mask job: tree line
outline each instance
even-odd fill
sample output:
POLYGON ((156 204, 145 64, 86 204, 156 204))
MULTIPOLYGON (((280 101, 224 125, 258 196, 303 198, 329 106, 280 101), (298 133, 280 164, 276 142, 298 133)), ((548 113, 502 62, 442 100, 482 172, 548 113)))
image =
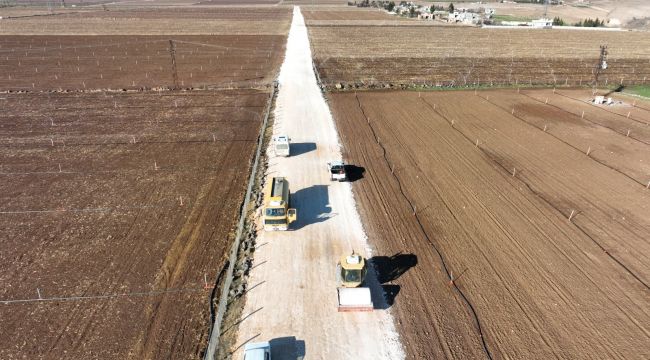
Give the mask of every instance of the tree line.
MULTIPOLYGON (((604 27, 605 25, 605 19, 601 20, 598 18, 592 20, 591 18, 586 18, 588 19, 580 20, 579 22, 572 24, 572 26, 581 27, 604 27)), ((564 21, 564 20, 559 17, 555 17, 553 20, 553 25, 556 26, 563 26, 567 25, 564 21)))

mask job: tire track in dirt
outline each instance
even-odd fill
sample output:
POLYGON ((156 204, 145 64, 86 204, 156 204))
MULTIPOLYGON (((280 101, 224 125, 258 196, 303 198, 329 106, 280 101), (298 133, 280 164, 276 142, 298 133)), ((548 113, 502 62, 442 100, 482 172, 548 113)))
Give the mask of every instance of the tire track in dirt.
MULTIPOLYGON (((214 229, 204 233, 206 225, 209 224, 214 214, 212 209, 216 208, 222 211, 226 207, 226 203, 221 205, 214 203, 212 199, 231 198, 238 198, 232 195, 220 196, 222 185, 233 181, 237 178, 236 174, 231 174, 218 178, 214 178, 199 191, 191 212, 188 216, 183 227, 172 242, 158 274, 155 288, 167 288, 179 282, 186 282, 188 277, 187 262, 192 258, 190 254, 197 251, 201 240, 213 238, 214 229)), ((163 298, 151 305, 148 317, 152 319, 148 328, 141 339, 141 344, 136 349, 136 353, 142 358, 153 359, 160 355, 158 333, 162 330, 164 315, 159 315, 160 311, 174 305, 174 300, 163 298)), ((234 154, 240 150, 234 143, 229 146, 227 154, 218 160, 218 167, 226 169, 231 167, 231 163, 239 157, 234 154)), ((179 317, 176 324, 182 332, 185 328, 186 319, 179 317)), ((170 352, 175 354, 174 347, 184 344, 172 341, 170 352)), ((170 339, 177 339, 178 333, 170 339)), ((232 186, 226 186, 226 189, 232 189, 232 186)), ((200 264, 193 263, 194 268, 200 264)))
MULTIPOLYGON (((650 285, 620 260, 611 254, 604 246, 588 233, 580 226, 574 222, 570 222, 606 254, 611 259, 648 290, 650 290, 650 285)), ((538 191, 534 190, 532 186, 519 177, 516 178, 530 190, 530 191, 563 216, 568 218, 568 214, 566 214, 538 191)), ((465 138, 470 144, 475 144, 467 135, 457 128, 453 126, 453 122, 443 114, 433 107, 426 99, 421 99, 430 109, 448 122, 450 126, 465 138)), ((513 174, 510 170, 492 154, 480 146, 476 146, 490 159, 508 174, 513 174)), ((599 163, 639 183, 639 182, 631 178, 627 175, 607 165, 597 161, 599 163)), ((490 101, 485 98, 481 97, 482 99, 500 109, 507 112, 504 108, 490 101)), ((558 138, 551 134, 550 135, 574 149, 578 150, 573 146, 558 138)), ((541 131, 520 117, 510 114, 527 124, 541 131)))
MULTIPOLYGON (((481 326, 481 322, 473 305, 464 293, 454 281, 448 265, 440 251, 430 238, 428 234, 425 230, 420 220, 415 207, 410 199, 405 194, 399 177, 393 172, 393 177, 397 182, 401 195, 408 203, 410 205, 416 220, 421 230, 427 241, 437 254, 440 260, 442 266, 452 286, 463 300, 467 306, 475 322, 476 329, 481 341, 483 349, 487 358, 492 359, 492 355, 486 343, 484 334, 481 326)), ((392 168, 389 160, 388 159, 386 149, 380 141, 371 123, 362 106, 356 93, 355 94, 355 98, 357 102, 359 109, 365 117, 377 144, 381 147, 383 157, 387 165, 392 168)))
MULTIPOLYGON (((83 324, 83 328, 87 329, 92 320, 92 318, 98 314, 101 315, 109 302, 102 302, 99 309, 95 308, 87 309, 80 305, 75 304, 73 310, 64 325, 60 327, 58 334, 46 352, 52 353, 61 342, 64 337, 68 335, 70 325, 81 318, 83 324), (90 315, 86 316, 87 311, 90 311, 90 315)), ((114 287, 122 284, 124 279, 131 270, 133 266, 137 261, 136 255, 141 252, 136 250, 128 253, 133 259, 129 262, 133 265, 128 272, 122 272, 117 280, 107 284, 103 289, 107 292, 111 292, 114 287)), ((138 220, 144 212, 143 207, 137 211, 125 233, 126 235, 133 233, 138 220)), ((155 190, 154 186, 146 192, 145 199, 150 198, 155 190)), ((81 334, 77 334, 77 338, 75 344, 81 344, 85 330, 81 334)), ((105 267, 98 275, 98 279, 106 271, 105 267)), ((87 295, 88 287, 83 291, 82 296, 87 295)), ((143 243, 138 243, 140 248, 143 243)))

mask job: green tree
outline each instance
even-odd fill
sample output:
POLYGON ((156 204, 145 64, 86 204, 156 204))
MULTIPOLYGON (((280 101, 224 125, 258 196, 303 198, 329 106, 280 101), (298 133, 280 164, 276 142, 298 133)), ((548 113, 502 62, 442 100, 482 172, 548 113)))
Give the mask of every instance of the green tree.
POLYGON ((415 6, 414 8, 413 6, 409 8, 409 17, 413 18, 414 16, 415 18, 415 6))
POLYGON ((453 4, 454 3, 450 3, 448 8, 448 12, 451 13, 453 13, 455 8, 453 4))
POLYGON ((391 1, 387 4, 386 9, 387 11, 392 12, 394 10, 395 4, 393 1, 391 1))
POLYGON ((553 25, 556 26, 564 26, 565 24, 563 20, 559 17, 555 17, 553 20, 553 25))

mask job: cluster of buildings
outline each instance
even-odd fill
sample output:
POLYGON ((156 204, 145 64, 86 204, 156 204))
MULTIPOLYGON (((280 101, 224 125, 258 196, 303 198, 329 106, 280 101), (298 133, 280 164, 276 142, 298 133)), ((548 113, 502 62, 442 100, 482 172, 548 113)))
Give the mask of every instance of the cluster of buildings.
POLYGON ((461 8, 453 9, 453 11, 441 10, 433 10, 433 7, 418 5, 411 2, 402 2, 398 5, 396 5, 391 13, 404 16, 411 16, 416 15, 418 19, 425 20, 438 20, 451 23, 459 23, 471 25, 481 24, 484 20, 489 19, 495 14, 495 10, 490 8, 472 9, 461 8))

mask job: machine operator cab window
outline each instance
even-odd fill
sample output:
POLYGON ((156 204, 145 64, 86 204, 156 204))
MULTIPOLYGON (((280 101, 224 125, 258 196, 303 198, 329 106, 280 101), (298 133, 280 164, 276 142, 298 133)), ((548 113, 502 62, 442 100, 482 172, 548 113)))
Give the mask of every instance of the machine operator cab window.
POLYGON ((332 165, 331 170, 332 173, 337 174, 343 174, 345 170, 345 169, 344 165, 332 165))
POLYGON ((341 277, 345 283, 360 283, 363 277, 362 274, 362 270, 360 269, 347 270, 343 268, 341 268, 341 277))
POLYGON ((273 216, 271 217, 280 216, 285 216, 285 209, 283 208, 267 208, 266 211, 266 216, 273 216))

